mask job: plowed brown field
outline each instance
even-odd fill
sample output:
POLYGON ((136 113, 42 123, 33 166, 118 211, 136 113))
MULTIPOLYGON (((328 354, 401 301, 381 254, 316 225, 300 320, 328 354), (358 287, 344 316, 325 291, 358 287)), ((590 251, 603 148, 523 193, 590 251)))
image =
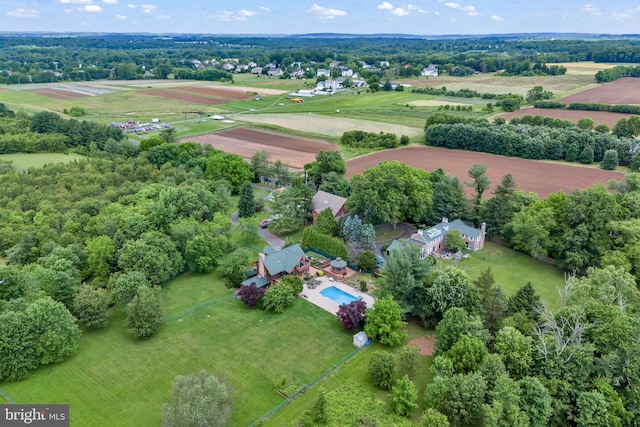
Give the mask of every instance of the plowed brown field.
POLYGON ((299 137, 267 131, 243 128, 234 128, 227 130, 183 139, 182 142, 194 142, 203 145, 207 144, 223 151, 237 154, 247 159, 252 157, 257 152, 263 150, 270 154, 270 161, 279 160, 290 167, 296 169, 302 169, 305 164, 314 161, 317 153, 323 150, 335 150, 335 144, 317 139, 299 137))
POLYGON ((180 87, 175 89, 175 91, 180 92, 186 92, 202 96, 208 96, 216 98, 226 99, 233 100, 240 100, 252 98, 253 95, 233 90, 213 88, 201 87, 180 87))
POLYGON ((606 83, 594 88, 559 99, 559 102, 567 103, 582 102, 586 103, 617 104, 640 104, 640 78, 634 77, 625 77, 614 81, 606 83))
POLYGON ((56 99, 73 99, 80 98, 88 96, 77 92, 61 90, 53 89, 36 89, 31 92, 41 95, 56 99))
POLYGON ((141 93, 154 96, 158 96, 177 100, 207 105, 218 105, 226 103, 228 101, 217 99, 194 95, 187 93, 183 93, 175 91, 165 90, 143 90, 139 92, 141 93))
POLYGON ((572 110, 544 109, 542 108, 525 108, 512 112, 499 115, 508 121, 516 117, 520 118, 526 115, 534 116, 539 115, 545 117, 560 118, 558 119, 569 120, 576 123, 583 118, 589 118, 593 120, 595 126, 602 124, 607 124, 611 129, 620 119, 632 117, 630 114, 615 113, 596 111, 572 110))
POLYGON ((606 185, 609 180, 622 180, 623 172, 607 171, 595 168, 575 166, 569 164, 551 163, 515 158, 506 157, 489 154, 424 146, 426 147, 410 147, 381 151, 347 161, 346 165, 347 169, 346 176, 349 178, 386 160, 397 160, 414 167, 432 172, 440 167, 446 174, 458 177, 461 182, 469 181, 468 170, 475 164, 482 164, 487 166, 487 175, 491 182, 491 187, 484 195, 488 197, 505 174, 511 173, 519 190, 536 193, 540 198, 546 198, 549 194, 559 191, 569 193, 576 189, 584 189, 595 184, 602 184, 606 185))

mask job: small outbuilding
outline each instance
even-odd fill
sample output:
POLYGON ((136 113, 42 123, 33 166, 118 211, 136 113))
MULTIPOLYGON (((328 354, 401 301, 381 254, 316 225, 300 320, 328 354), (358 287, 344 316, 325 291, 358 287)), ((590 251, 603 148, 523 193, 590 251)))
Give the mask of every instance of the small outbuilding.
POLYGON ((367 335, 364 331, 359 332, 353 336, 353 343, 357 348, 361 348, 366 344, 368 340, 368 336, 367 335))
POLYGON ((330 266, 331 264, 331 272, 335 275, 346 275, 346 272, 347 262, 343 260, 339 257, 335 258, 337 259, 331 261, 330 266))

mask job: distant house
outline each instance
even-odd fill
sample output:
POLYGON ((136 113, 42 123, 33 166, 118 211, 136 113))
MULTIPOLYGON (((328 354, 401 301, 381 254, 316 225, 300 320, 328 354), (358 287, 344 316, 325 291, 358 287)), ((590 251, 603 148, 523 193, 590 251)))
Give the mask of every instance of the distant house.
MULTIPOLYGON (((438 252, 444 251, 445 247, 444 240, 449 231, 455 230, 459 231, 466 244, 468 250, 475 251, 483 249, 485 240, 486 223, 482 223, 481 229, 477 229, 469 226, 459 219, 449 222, 447 218, 443 218, 442 222, 426 230, 419 230, 406 240, 408 243, 421 245, 421 254, 423 258, 438 252)), ((395 248, 402 244, 395 240, 387 249, 387 255, 395 248)))
POLYGON ((255 74, 260 75, 262 73, 263 69, 262 67, 253 67, 251 70, 251 74, 255 74))
POLYGON ((317 69, 316 74, 319 78, 319 76, 323 76, 330 77, 331 75, 331 71, 327 69, 321 68, 319 69, 317 69))
POLYGON ((310 264, 310 260, 298 244, 295 244, 284 248, 280 250, 276 250, 270 246, 266 246, 261 254, 259 253, 257 264, 257 275, 242 282, 242 285, 249 286, 252 284, 259 288, 275 283, 284 276, 291 275, 301 276, 308 272, 310 264))
POLYGON ((227 71, 231 71, 235 69, 236 68, 236 64, 230 62, 226 62, 228 63, 223 64, 222 68, 227 71))
POLYGON ((422 77, 423 76, 430 77, 437 77, 439 73, 438 69, 435 65, 431 64, 429 66, 424 68, 421 72, 422 77))
POLYGON ((312 204, 313 208, 312 211, 313 223, 315 223, 320 212, 325 209, 329 208, 332 212, 335 219, 348 215, 345 207, 347 199, 324 191, 318 191, 312 199, 312 204))
POLYGON ((338 67, 341 73, 341 76, 344 77, 349 77, 353 76, 353 69, 352 71, 349 67, 343 66, 339 66, 341 67, 338 67))
POLYGON ((279 76, 283 75, 285 73, 279 68, 270 68, 268 71, 267 75, 270 77, 279 76))
POLYGON ((331 68, 335 68, 339 66, 340 61, 335 60, 333 61, 329 64, 330 69, 331 68))
POLYGON ((292 70, 291 74, 291 78, 294 78, 299 79, 304 77, 305 72, 303 69, 299 68, 292 70))
POLYGON ((389 67, 390 65, 389 61, 383 60, 381 61, 379 61, 379 66, 382 67, 389 67))

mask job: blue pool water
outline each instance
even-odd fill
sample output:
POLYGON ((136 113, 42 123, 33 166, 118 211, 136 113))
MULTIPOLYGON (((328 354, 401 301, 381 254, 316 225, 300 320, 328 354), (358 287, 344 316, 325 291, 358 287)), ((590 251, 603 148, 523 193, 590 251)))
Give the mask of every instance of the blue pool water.
POLYGON ((347 304, 360 299, 334 286, 330 286, 320 291, 321 295, 332 300, 341 305, 343 304, 347 304))

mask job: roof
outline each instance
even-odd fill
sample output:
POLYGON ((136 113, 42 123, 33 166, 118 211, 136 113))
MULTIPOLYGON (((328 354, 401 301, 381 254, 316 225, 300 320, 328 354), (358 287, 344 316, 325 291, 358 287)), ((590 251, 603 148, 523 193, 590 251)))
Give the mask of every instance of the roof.
POLYGON ((313 211, 320 212, 326 208, 330 208, 334 216, 335 217, 344 206, 346 203, 347 199, 343 197, 339 196, 323 191, 319 191, 313 196, 312 201, 313 211))
POLYGON ((390 253, 395 249, 402 248, 403 243, 401 241, 397 240, 393 240, 389 246, 387 248, 387 252, 390 253))
POLYGON ((338 257, 330 263, 332 267, 339 268, 343 268, 347 266, 347 262, 338 257))
POLYGON ((475 228, 468 226, 460 219, 457 219, 451 222, 445 221, 435 225, 427 230, 418 230, 418 232, 412 235, 409 240, 413 240, 425 244, 429 244, 441 236, 445 236, 450 230, 458 230, 461 234, 475 238, 480 237, 481 231, 475 228))
POLYGON ((281 273, 290 273, 296 266, 300 258, 306 256, 301 247, 297 244, 295 244, 282 249, 279 251, 265 255, 264 264, 270 275, 275 275, 281 273))
POLYGON ((249 286, 253 284, 258 288, 261 288, 265 286, 269 285, 270 282, 266 278, 257 276, 255 276, 245 280, 241 283, 243 287, 244 286, 249 286))

